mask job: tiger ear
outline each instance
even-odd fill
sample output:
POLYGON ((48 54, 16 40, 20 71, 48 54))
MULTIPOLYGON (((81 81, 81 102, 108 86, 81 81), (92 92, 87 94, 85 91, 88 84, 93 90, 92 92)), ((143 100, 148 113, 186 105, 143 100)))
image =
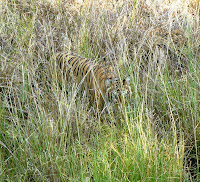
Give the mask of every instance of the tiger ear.
POLYGON ((129 76, 123 80, 123 85, 129 85, 130 83, 131 78, 129 76))
POLYGON ((109 87, 110 85, 110 80, 108 79, 105 80, 106 87, 109 87))

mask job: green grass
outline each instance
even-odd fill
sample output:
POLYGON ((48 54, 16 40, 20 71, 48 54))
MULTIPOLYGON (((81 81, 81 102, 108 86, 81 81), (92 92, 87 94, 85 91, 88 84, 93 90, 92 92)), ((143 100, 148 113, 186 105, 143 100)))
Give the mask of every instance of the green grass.
POLYGON ((156 5, 156 0, 150 5, 145 1, 103 1, 99 0, 94 3, 86 1, 82 4, 72 2, 50 1, 25 1, 7 0, 0 5, 1 14, 0 21, 0 161, 0 181, 199 181, 200 155, 200 98, 199 15, 199 4, 192 1, 176 1, 170 2, 162 1, 162 6, 156 5), (87 95, 82 96, 78 90, 76 84, 69 82, 62 78, 55 66, 55 56, 59 51, 73 51, 98 63, 111 63, 122 79, 129 75, 132 79, 130 84, 132 93, 123 104, 117 113, 110 112, 96 113, 95 107, 89 107, 87 95))

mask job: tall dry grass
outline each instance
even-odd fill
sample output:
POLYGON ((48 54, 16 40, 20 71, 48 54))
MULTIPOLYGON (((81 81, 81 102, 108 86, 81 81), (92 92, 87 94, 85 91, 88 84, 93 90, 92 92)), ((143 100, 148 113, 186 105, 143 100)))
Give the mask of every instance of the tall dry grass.
POLYGON ((1 97, 0 104, 0 181, 116 181, 196 181, 200 180, 199 171, 199 150, 200 131, 199 127, 200 115, 199 105, 200 77, 199 69, 200 54, 199 1, 189 0, 158 1, 154 0, 105 1, 101 0, 93 1, 31 1, 3 0, 0 6, 0 93, 1 97), (122 79, 130 74, 132 94, 123 105, 119 113, 115 117, 111 111, 96 115, 95 107, 89 107, 89 100, 86 94, 81 95, 76 84, 68 83, 60 77, 55 64, 55 55, 60 51, 73 51, 96 62, 105 63, 111 63, 122 79))

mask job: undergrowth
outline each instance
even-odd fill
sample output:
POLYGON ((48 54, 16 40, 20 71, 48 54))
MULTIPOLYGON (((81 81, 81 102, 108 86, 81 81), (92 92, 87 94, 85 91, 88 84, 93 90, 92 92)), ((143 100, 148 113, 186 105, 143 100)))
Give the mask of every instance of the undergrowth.
POLYGON ((0 181, 7 181, 200 181, 200 174, 200 86, 200 54, 199 1, 187 0, 160 1, 154 0, 147 1, 141 0, 117 1, 113 0, 107 1, 100 0, 94 1, 45 1, 2 0, 0 7, 0 127, 0 181), (131 93, 122 105, 118 112, 113 113, 109 108, 102 113, 96 113, 95 107, 90 107, 88 95, 80 93, 75 83, 60 78, 60 74, 55 68, 55 57, 57 53, 71 50, 97 63, 111 63, 122 79, 129 75, 131 79, 131 93))

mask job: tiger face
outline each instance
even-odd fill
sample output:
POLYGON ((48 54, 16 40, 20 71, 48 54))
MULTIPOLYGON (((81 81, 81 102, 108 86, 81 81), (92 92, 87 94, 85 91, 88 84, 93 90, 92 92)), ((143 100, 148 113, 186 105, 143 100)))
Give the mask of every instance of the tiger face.
POLYGON ((114 79, 107 79, 105 80, 107 88, 107 98, 108 102, 113 103, 119 105, 121 102, 122 104, 123 99, 126 99, 130 93, 130 88, 129 84, 130 80, 130 77, 125 78, 121 83, 121 81, 119 77, 115 77, 114 79))

